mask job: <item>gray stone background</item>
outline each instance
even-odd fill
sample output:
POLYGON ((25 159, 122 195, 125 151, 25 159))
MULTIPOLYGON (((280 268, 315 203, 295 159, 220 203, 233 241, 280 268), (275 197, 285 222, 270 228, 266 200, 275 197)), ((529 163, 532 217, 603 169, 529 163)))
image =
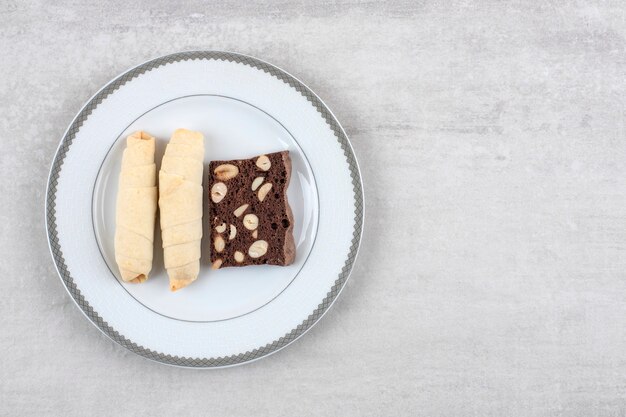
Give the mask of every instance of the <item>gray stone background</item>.
POLYGON ((311 415, 538 416, 623 416, 626 412, 626 153, 625 131, 626 5, 621 1, 511 1, 271 2, 75 1, 65 2, 0 0, 0 203, 0 274, 3 280, 0 308, 0 415, 203 415, 306 416, 311 415), (300 77, 324 99, 344 125, 361 163, 366 191, 366 228, 360 257, 346 289, 331 311, 310 333, 280 353, 250 365, 213 372, 171 368, 137 357, 108 340, 80 314, 57 278, 45 240, 43 200, 49 166, 62 133, 86 99, 116 74, 149 58, 190 48, 240 51, 270 61, 300 77))

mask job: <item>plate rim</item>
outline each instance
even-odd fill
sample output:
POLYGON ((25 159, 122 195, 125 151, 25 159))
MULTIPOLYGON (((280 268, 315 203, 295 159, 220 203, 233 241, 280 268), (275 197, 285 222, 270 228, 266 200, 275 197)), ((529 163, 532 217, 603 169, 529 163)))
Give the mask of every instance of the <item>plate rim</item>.
POLYGON ((150 360, 168 365, 189 368, 210 369, 234 366, 252 362, 278 352, 304 335, 322 318, 335 302, 350 276, 357 258, 362 239, 365 215, 363 184, 360 168, 352 146, 345 131, 333 113, 317 94, 296 77, 281 68, 255 57, 235 52, 212 50, 190 50, 164 55, 148 60, 125 71, 113 78, 89 98, 74 117, 63 134, 53 158, 48 177, 44 210, 48 246, 58 275, 65 289, 84 316, 109 339, 138 355, 150 360), (334 283, 316 309, 296 327, 281 337, 272 342, 240 354, 214 358, 194 358, 175 356, 154 351, 149 348, 135 344, 132 340, 116 331, 88 303, 75 283, 68 270, 59 244, 56 223, 55 197, 57 183, 66 154, 82 124, 102 101, 126 83, 151 70, 168 64, 188 60, 216 60, 227 61, 245 65, 265 72, 283 82, 301 94, 318 112, 334 134, 344 154, 349 168, 354 195, 354 225, 349 253, 334 283))

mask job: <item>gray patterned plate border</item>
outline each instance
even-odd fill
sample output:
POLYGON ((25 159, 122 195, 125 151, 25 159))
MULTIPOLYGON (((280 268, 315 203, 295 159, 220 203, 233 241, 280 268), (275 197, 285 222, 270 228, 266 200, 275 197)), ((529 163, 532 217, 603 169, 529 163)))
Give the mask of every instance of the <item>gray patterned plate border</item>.
POLYGON ((300 81, 286 72, 270 64, 255 58, 237 53, 216 51, 190 51, 168 55, 151 60, 132 69, 119 76, 104 87, 87 102, 68 128, 56 152, 48 180, 45 211, 49 247, 59 275, 68 292, 85 315, 106 335, 118 344, 143 357, 169 365, 198 368, 213 368, 237 365, 255 360, 271 354, 283 348, 301 336, 315 324, 331 306, 343 288, 353 267, 360 244, 364 219, 363 190, 359 167, 352 148, 346 134, 335 117, 321 99, 300 81), (354 209, 355 221, 350 249, 344 265, 335 282, 317 308, 295 328, 288 333, 273 342, 241 354, 214 358, 196 358, 172 356, 157 352, 136 344, 110 326, 88 303, 76 285, 66 265, 58 237, 56 219, 55 199, 59 177, 65 157, 83 123, 100 103, 124 84, 138 76, 158 67, 172 63, 187 60, 220 60, 243 64, 263 71, 284 82, 304 96, 317 110, 333 132, 344 153, 350 171, 355 201, 354 209))

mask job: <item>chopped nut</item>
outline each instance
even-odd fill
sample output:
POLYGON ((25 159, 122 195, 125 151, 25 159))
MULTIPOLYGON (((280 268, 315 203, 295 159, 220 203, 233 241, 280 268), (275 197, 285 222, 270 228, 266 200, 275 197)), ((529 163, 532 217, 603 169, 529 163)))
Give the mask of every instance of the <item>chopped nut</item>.
POLYGON ((235 239, 237 231, 235 226, 231 224, 230 227, 229 240, 235 239))
POLYGON ((263 202, 265 198, 271 189, 272 187, 272 183, 266 183, 259 189, 258 194, 257 194, 260 201, 263 202))
POLYGON ((223 238, 221 236, 217 236, 214 241, 214 247, 217 252, 220 253, 224 250, 225 246, 225 242, 223 238))
POLYGON ((225 181, 233 178, 237 176, 239 172, 239 168, 237 166, 230 164, 223 164, 215 168, 214 172, 216 176, 219 180, 225 181))
POLYGON ((256 166, 260 169, 264 171, 268 171, 271 167, 271 163, 269 159, 266 155, 262 155, 257 159, 256 164, 256 166))
POLYGON ((220 182, 213 184, 211 191, 211 198, 214 203, 218 203, 222 201, 225 196, 227 192, 227 188, 225 184, 221 182, 220 182))
POLYGON ((234 258, 236 262, 240 263, 243 262, 244 258, 244 254, 242 252, 238 251, 237 250, 234 254, 234 258))
POLYGON ((249 230, 253 230, 257 229, 259 221, 258 217, 254 214, 248 214, 244 217, 243 221, 244 227, 249 230))
POLYGON ((252 237, 255 239, 257 239, 258 235, 258 230, 254 230, 252 233, 252 237))
POLYGON ((215 227, 215 230, 219 233, 223 233, 226 229, 226 223, 222 223, 222 224, 215 227))
POLYGON ((248 251, 249 256, 253 258, 258 258, 266 254, 268 247, 268 242, 267 242, 263 240, 256 240, 250 247, 248 251))
POLYGON ((245 211, 249 206, 249 204, 243 204, 234 211, 233 213, 236 217, 240 217, 245 211))
POLYGON ((251 185, 251 187, 252 191, 256 191, 257 188, 263 183, 264 179, 264 177, 260 176, 254 179, 251 185))
POLYGON ((221 266, 223 262, 223 260, 221 259, 216 259, 212 264, 212 269, 219 269, 221 266))

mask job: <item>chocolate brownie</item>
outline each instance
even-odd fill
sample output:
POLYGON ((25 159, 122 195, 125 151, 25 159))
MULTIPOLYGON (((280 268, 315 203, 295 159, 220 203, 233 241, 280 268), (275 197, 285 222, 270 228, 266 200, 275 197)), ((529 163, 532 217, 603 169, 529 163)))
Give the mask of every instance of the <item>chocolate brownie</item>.
POLYGON ((265 264, 286 266, 294 262, 295 256, 295 245, 293 235, 293 215, 287 199, 287 191, 291 174, 291 162, 288 150, 243 160, 214 161, 209 164, 209 214, 211 221, 211 261, 214 269, 233 266, 261 265, 265 264))

